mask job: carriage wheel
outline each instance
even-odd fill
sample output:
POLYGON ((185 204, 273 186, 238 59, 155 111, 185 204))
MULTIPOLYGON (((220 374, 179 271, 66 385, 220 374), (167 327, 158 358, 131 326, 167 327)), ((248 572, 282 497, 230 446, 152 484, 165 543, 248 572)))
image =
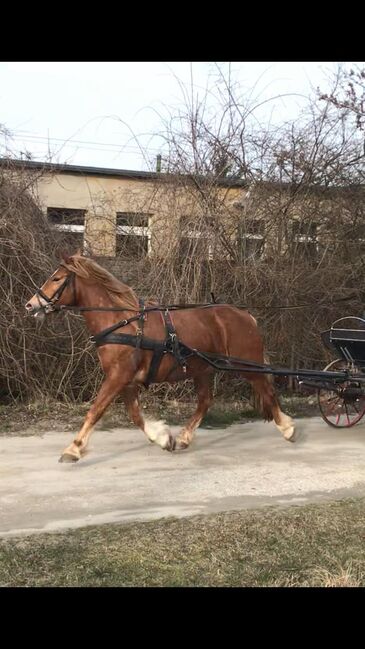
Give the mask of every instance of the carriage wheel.
MULTIPOLYGON (((337 385, 337 390, 318 389, 318 402, 321 415, 326 423, 336 428, 345 428, 353 426, 361 420, 365 413, 365 395, 350 399, 345 399, 341 394, 341 390, 350 384, 346 381, 337 385)), ((348 363, 341 359, 336 359, 323 369, 326 371, 340 371, 348 368, 348 363)), ((352 385, 355 385, 352 381, 352 385)))

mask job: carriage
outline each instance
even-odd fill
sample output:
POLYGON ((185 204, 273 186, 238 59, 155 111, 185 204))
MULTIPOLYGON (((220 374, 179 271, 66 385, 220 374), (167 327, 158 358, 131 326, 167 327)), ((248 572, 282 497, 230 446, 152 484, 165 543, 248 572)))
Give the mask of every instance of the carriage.
POLYGON ((365 320, 358 317, 349 316, 338 319, 334 322, 329 330, 322 332, 321 336, 324 344, 329 350, 337 354, 337 358, 333 360, 326 366, 325 371, 332 371, 347 372, 348 376, 344 381, 335 379, 331 385, 325 385, 318 389, 318 403, 322 417, 329 425, 341 428, 350 427, 360 422, 365 413, 365 392, 364 388, 365 374, 365 320))

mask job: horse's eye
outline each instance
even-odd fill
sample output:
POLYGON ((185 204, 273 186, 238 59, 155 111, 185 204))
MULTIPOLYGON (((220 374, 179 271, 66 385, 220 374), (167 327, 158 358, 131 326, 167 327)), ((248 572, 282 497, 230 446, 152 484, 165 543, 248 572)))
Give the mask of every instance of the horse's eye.
POLYGON ((57 282, 61 280, 63 278, 53 278, 52 281, 57 282))

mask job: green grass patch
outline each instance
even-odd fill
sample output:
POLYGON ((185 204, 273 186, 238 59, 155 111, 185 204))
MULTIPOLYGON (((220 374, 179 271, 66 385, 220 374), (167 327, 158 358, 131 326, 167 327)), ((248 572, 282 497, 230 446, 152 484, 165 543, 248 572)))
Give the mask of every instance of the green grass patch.
POLYGON ((89 527, 58 534, 44 534, 0 540, 0 586, 226 586, 239 587, 292 586, 365 586, 365 499, 350 499, 329 503, 287 508, 270 508, 180 519, 165 519, 152 522, 89 527))

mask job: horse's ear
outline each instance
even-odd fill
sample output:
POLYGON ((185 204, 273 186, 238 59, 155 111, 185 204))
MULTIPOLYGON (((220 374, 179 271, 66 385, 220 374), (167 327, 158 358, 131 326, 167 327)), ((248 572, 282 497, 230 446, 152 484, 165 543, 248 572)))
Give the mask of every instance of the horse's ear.
POLYGON ((79 247, 76 252, 77 253, 73 253, 78 256, 83 256, 83 249, 80 247, 79 247))

